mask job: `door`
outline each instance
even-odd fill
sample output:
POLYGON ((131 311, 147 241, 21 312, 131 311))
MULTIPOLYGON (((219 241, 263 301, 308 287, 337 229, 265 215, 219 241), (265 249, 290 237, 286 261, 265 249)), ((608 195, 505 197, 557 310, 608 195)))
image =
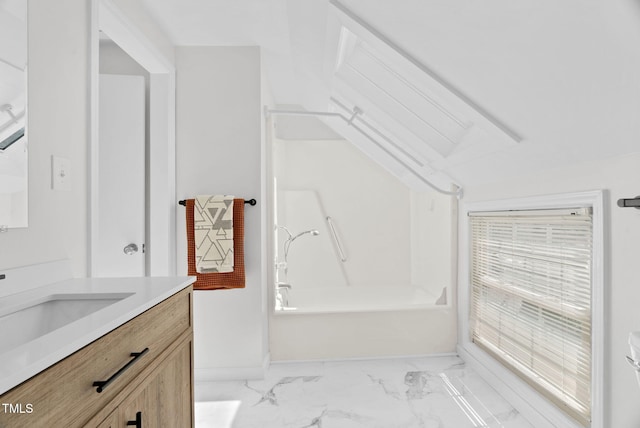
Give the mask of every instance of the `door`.
POLYGON ((98 211, 95 217, 98 224, 96 249, 97 255, 92 275, 98 277, 131 276, 145 276, 145 264, 144 246, 145 238, 145 85, 143 76, 106 75, 101 73, 99 83, 99 97, 98 200, 98 211))

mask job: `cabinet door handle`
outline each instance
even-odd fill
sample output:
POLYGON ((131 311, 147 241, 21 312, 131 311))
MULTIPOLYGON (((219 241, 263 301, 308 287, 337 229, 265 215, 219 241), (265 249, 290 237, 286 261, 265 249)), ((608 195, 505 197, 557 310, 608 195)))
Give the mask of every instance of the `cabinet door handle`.
POLYGON ((137 428, 142 428, 142 412, 138 411, 136 414, 136 419, 132 421, 127 421, 126 425, 129 426, 134 426, 137 428))
POLYGON ((133 352, 129 355, 134 358, 131 360, 109 378, 105 381, 97 381, 93 382, 93 386, 97 387, 96 392, 100 393, 110 384, 122 374, 142 356, 148 352, 150 348, 146 347, 143 351, 139 352, 133 352))

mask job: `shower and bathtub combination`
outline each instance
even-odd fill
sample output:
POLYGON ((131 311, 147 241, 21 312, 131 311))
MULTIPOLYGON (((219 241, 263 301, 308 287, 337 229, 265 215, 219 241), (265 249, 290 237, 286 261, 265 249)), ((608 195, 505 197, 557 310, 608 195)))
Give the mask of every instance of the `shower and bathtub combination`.
POLYGON ((338 139, 331 140, 273 139, 274 245, 273 309, 270 318, 270 333, 272 360, 301 360, 331 358, 427 354, 453 352, 457 340, 453 291, 457 201, 455 197, 411 189, 347 141, 338 139))
MULTIPOLYGON (((391 213, 392 217, 408 215, 406 223, 381 232, 372 218, 369 232, 364 225, 360 231, 338 229, 338 224, 367 223, 359 203, 349 209, 354 211, 335 218, 329 215, 321 202, 322 196, 318 190, 278 190, 278 218, 281 223, 275 225, 274 229, 277 237, 275 281, 275 312, 320 313, 377 311, 413 309, 447 304, 451 279, 447 278, 451 265, 446 258, 450 244, 440 239, 450 229, 447 197, 439 201, 443 206, 440 213, 428 212, 422 219, 417 218, 420 210, 416 206, 413 220, 409 212, 391 213), (432 228, 430 233, 424 229, 432 228)), ((410 204, 435 206, 434 195, 429 195, 429 200, 420 201, 421 195, 412 195, 405 209, 410 210, 410 204)), ((382 224, 393 224, 399 221, 390 220, 382 224)), ((377 218, 382 216, 379 207, 377 218)))

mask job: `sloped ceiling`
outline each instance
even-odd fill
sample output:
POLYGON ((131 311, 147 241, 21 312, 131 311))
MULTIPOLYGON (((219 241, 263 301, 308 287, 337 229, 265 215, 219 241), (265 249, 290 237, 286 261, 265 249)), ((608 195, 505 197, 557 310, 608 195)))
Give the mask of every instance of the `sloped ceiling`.
MULTIPOLYGON (((486 152, 466 162, 442 165, 442 172, 453 181, 462 185, 504 180, 520 174, 531 174, 568 164, 640 151, 640 3, 636 0, 566 0, 561 2, 530 0, 427 0, 339 0, 341 5, 412 57, 458 93, 522 138, 520 143, 486 152)), ((141 0, 176 45, 258 45, 262 47, 267 73, 276 103, 301 105, 310 110, 327 110, 333 89, 340 23, 336 8, 327 0, 238 0, 233 2, 218 0, 141 0)))

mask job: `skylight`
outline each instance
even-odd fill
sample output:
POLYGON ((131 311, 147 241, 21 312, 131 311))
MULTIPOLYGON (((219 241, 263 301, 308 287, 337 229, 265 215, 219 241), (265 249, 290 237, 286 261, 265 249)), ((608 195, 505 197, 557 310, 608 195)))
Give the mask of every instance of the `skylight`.
POLYGON ((425 66, 382 35, 336 0, 331 0, 340 22, 340 35, 329 103, 331 111, 352 115, 355 107, 362 112, 353 116, 353 122, 379 131, 376 144, 350 129, 348 123, 337 123, 335 129, 384 167, 413 187, 422 185, 413 177, 417 172, 420 176, 449 186, 455 181, 446 174, 449 167, 510 147, 521 140, 517 135, 434 74, 425 66), (412 174, 405 173, 410 167, 412 174))

